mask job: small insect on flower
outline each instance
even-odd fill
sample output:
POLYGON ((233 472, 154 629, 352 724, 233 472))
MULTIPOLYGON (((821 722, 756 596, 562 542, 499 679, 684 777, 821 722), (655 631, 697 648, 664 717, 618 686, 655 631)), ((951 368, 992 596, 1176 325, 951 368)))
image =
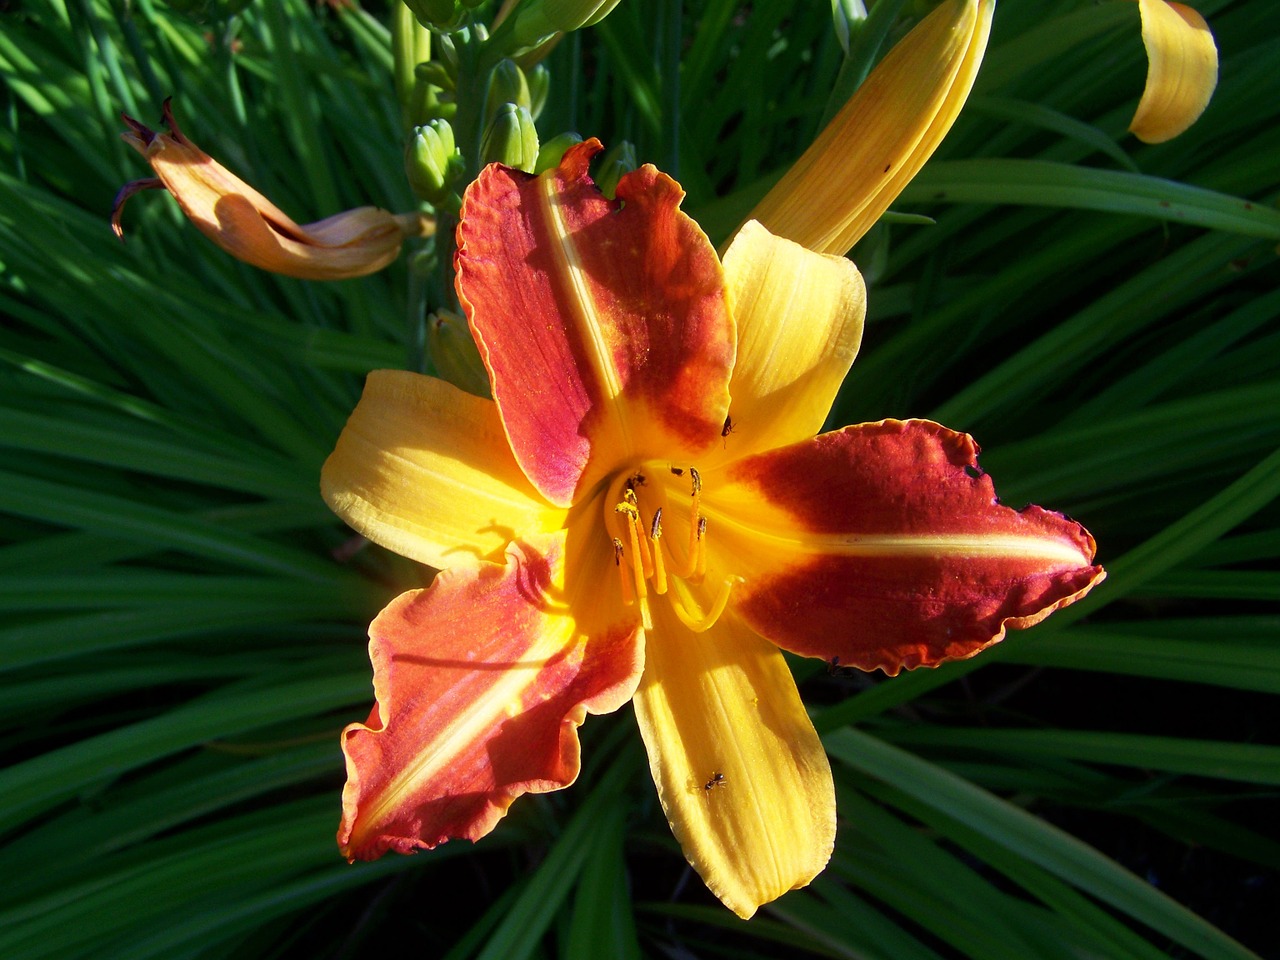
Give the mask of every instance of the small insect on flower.
POLYGON ((722 428, 721 435, 722 438, 727 438, 728 435, 734 431, 735 426, 730 415, 727 414, 722 428))
POLYGON ((846 677, 856 675, 858 671, 854 668, 848 665, 842 665, 839 656, 835 656, 826 662, 827 674, 832 677, 846 677))
POLYGON ((722 772, 716 771, 704 785, 704 790, 708 793, 718 786, 723 786, 727 785, 727 780, 725 776, 722 772))

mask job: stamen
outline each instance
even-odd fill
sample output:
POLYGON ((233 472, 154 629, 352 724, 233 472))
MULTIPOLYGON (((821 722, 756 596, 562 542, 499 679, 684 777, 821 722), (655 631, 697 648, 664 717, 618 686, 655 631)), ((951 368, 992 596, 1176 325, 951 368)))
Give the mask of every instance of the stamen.
POLYGON ((697 556, 699 551, 700 527, 705 528, 705 524, 699 513, 702 484, 700 473, 691 466, 689 470, 692 490, 691 495, 690 530, 688 546, 688 572, 684 574, 685 578, 696 576, 697 572, 697 556))
MULTIPOLYGON (((639 525, 641 518, 637 495, 629 485, 624 492, 625 505, 619 505, 619 512, 625 511, 629 525, 639 525)), ((647 540, 639 537, 637 554, 641 560, 644 576, 647 578, 653 575, 654 569, 654 564, 647 540)))
POLYGON ((694 578, 695 582, 702 580, 706 573, 707 553, 705 542, 705 537, 707 526, 707 521, 705 517, 699 516, 697 525, 696 540, 696 557, 694 578))
POLYGON ((643 565, 634 561, 642 555, 642 544, 647 550, 647 544, 640 538, 638 528, 638 511, 631 503, 622 503, 615 508, 615 512, 623 514, 626 518, 633 559, 632 568, 636 600, 640 606, 643 626, 644 630, 652 630, 652 621, 647 600, 646 575, 643 565))
POLYGON ((662 534, 661 524, 662 508, 658 507, 655 511, 649 535, 653 542, 652 549, 654 570, 653 575, 655 592, 659 595, 667 593, 667 578, 663 553, 659 540, 662 534))
POLYGON ((628 606, 635 602, 635 591, 629 576, 629 572, 623 564, 624 548, 622 541, 615 536, 612 540, 614 550, 615 564, 619 569, 621 584, 621 590, 624 602, 628 606))

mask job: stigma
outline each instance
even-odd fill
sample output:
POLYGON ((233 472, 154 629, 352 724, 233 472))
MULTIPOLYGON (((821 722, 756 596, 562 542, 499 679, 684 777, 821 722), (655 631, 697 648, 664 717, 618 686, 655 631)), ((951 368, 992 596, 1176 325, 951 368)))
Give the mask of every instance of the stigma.
POLYGON ((620 475, 611 486, 605 504, 605 524, 620 577, 624 602, 638 607, 643 629, 652 631, 651 597, 667 597, 677 618, 694 633, 709 629, 725 611, 733 587, 742 580, 736 576, 725 577, 705 610, 692 589, 703 584, 707 571, 707 519, 701 509, 702 479, 696 467, 669 465, 665 471, 633 472, 620 475), (667 529, 673 516, 680 517, 683 535, 674 540, 667 529))

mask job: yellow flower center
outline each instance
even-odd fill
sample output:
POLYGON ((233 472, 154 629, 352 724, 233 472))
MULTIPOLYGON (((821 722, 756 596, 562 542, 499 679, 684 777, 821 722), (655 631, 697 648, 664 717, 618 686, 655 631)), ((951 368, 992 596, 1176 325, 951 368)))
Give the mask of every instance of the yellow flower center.
POLYGON ((693 632, 702 632, 710 628, 723 614, 733 587, 743 579, 734 575, 724 577, 708 609, 699 602, 692 587, 701 586, 707 574, 707 520, 701 511, 702 481, 696 467, 651 464, 616 476, 605 499, 605 528, 611 539, 626 604, 638 606, 645 631, 653 629, 649 595, 667 596, 678 619, 693 632), (675 546, 671 537, 664 536, 664 510, 667 517, 682 515, 687 502, 687 547, 675 546), (671 493, 681 501, 673 510, 668 502, 671 493), (673 492, 683 487, 689 489, 688 495, 673 492))

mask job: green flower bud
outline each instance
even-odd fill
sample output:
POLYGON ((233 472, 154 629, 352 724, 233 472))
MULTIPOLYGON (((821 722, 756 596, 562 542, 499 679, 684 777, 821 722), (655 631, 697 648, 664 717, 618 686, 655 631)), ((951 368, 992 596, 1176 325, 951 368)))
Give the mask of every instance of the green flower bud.
POLYGON ((574 132, 566 132, 556 136, 541 145, 533 173, 541 173, 558 165, 569 148, 583 141, 582 137, 574 132))
POLYGON ((526 108, 510 103, 502 105, 492 118, 484 135, 481 147, 481 159, 483 163, 498 162, 528 172, 533 170, 537 161, 539 148, 538 138, 532 117, 526 108))
POLYGON ((434 27, 448 29, 456 25, 463 11, 459 9, 453 0, 403 0, 405 4, 424 27, 434 27))
POLYGON ((452 130, 447 121, 436 119, 426 125, 415 127, 410 137, 405 154, 406 173, 411 187, 417 197, 439 207, 448 199, 465 163, 456 148, 452 130))
POLYGON ((427 347, 432 364, 439 377, 472 394, 483 397, 489 397, 489 377, 465 319, 457 314, 447 311, 428 315, 427 321, 427 347))
POLYGON ((554 34, 572 31, 596 24, 611 12, 619 0, 524 0, 501 25, 494 36, 504 38, 503 48, 513 51, 530 49, 554 34))
POLYGON ((530 99, 530 112, 535 121, 539 118, 547 101, 550 85, 550 72, 543 64, 539 63, 526 73, 530 99))
POLYGON ((638 162, 634 145, 625 139, 606 152, 600 164, 595 179, 598 187, 606 196, 611 198, 615 195, 617 184, 623 175, 636 169, 638 162))
POLYGON ((454 91, 456 84, 455 75, 446 63, 438 60, 430 60, 416 64, 414 71, 416 78, 447 91, 454 91))
POLYGON ((831 0, 832 8, 833 24, 838 41, 845 55, 849 55, 851 41, 867 18, 868 14, 863 0, 831 0))
POLYGON ((486 115, 494 116, 504 103, 511 103, 531 111, 531 99, 529 86, 524 73, 519 66, 509 59, 503 59, 492 72, 486 102, 486 115))

